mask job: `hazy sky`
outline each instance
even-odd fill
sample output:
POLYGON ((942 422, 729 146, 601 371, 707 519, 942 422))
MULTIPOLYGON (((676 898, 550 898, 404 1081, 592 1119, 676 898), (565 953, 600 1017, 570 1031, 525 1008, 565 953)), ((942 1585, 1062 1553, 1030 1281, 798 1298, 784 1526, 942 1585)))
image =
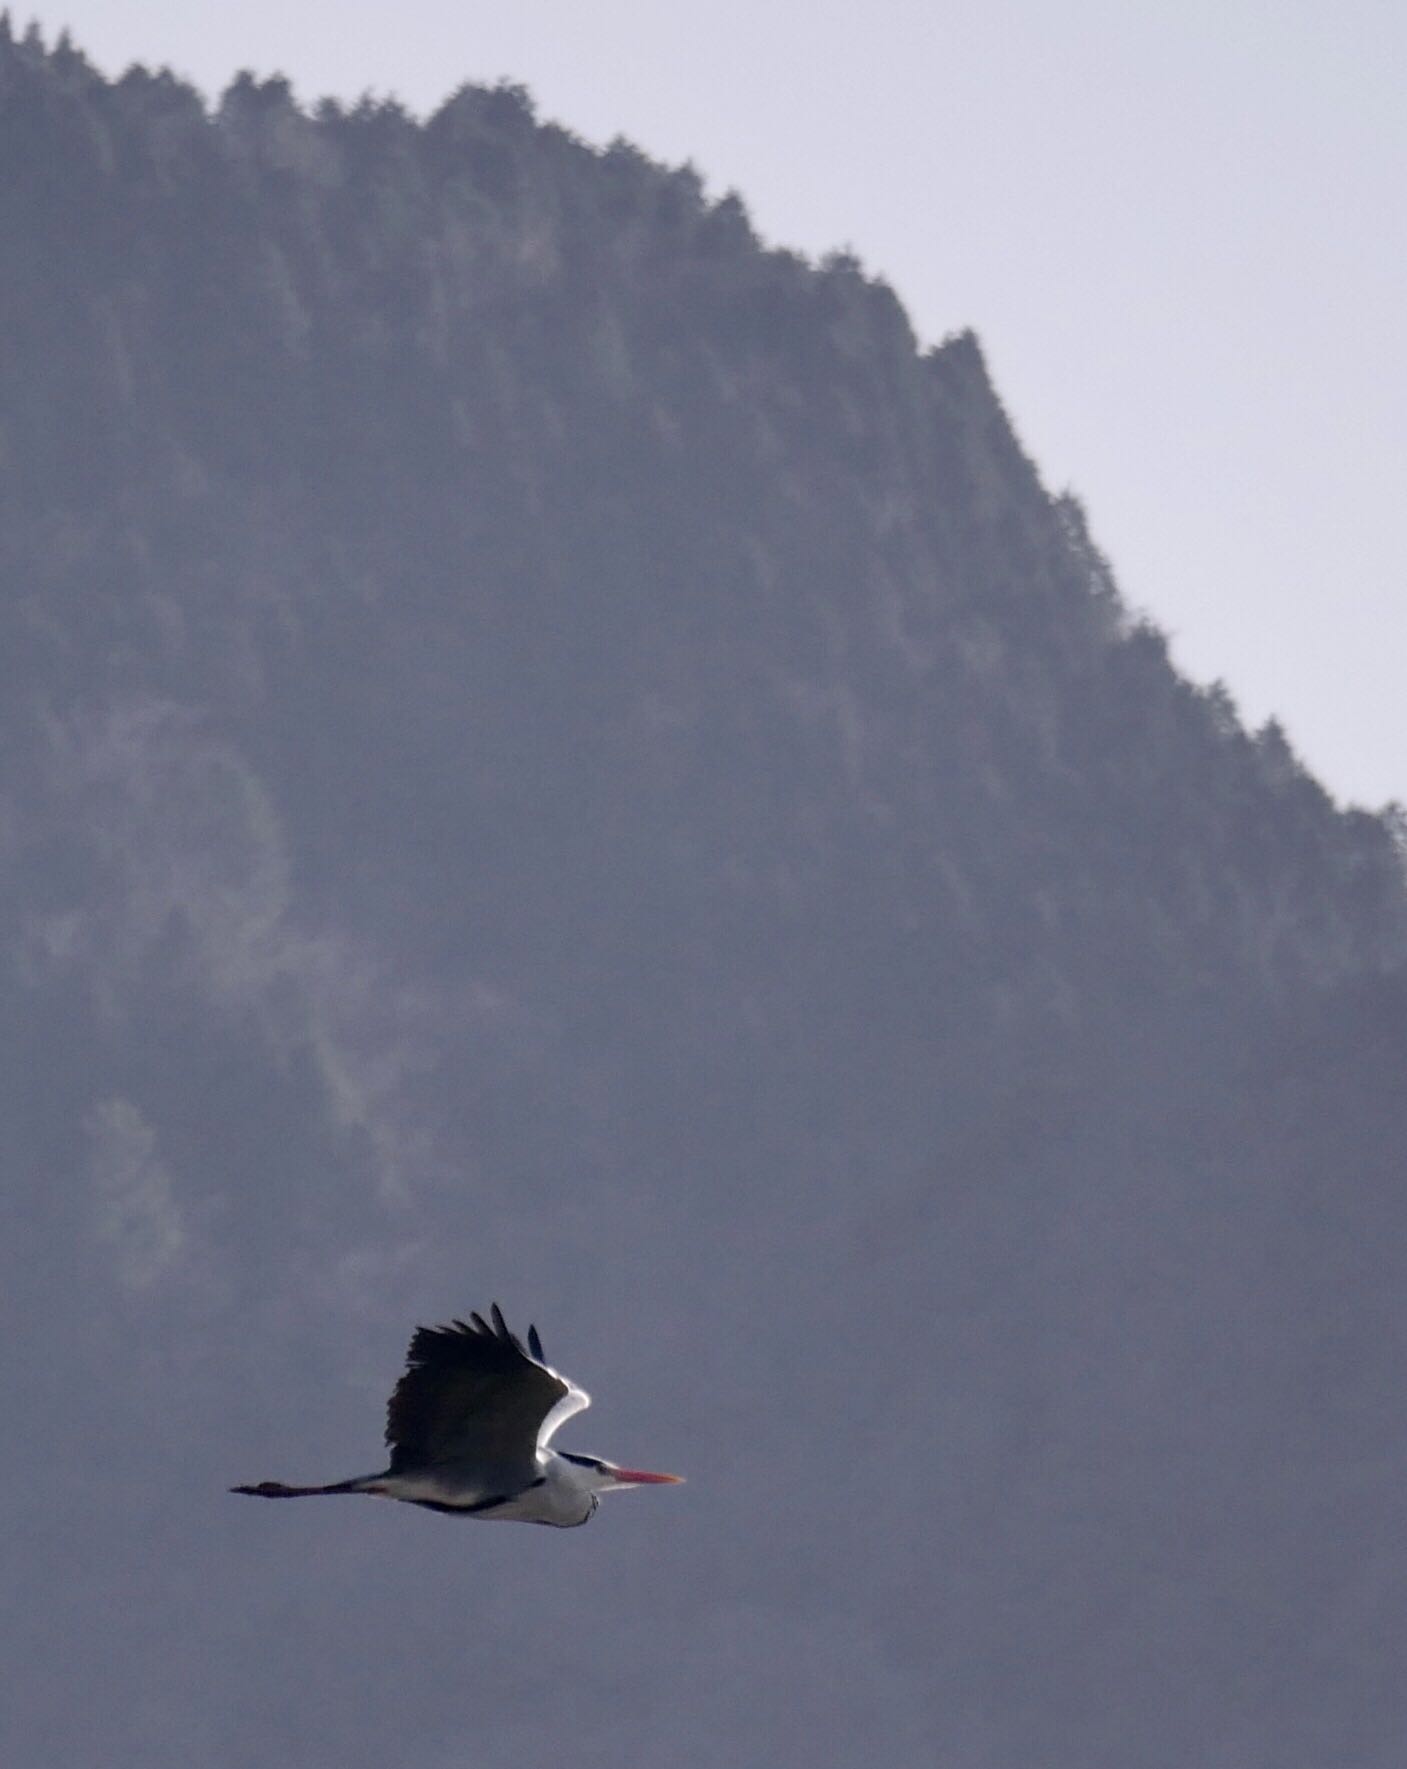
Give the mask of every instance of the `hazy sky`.
POLYGON ((169 64, 214 92, 240 67, 287 72, 304 98, 392 91, 423 112, 461 81, 513 77, 533 89, 541 112, 597 143, 623 133, 663 160, 693 159, 714 189, 739 188, 766 237, 813 252, 847 244, 897 288, 925 341, 970 324, 981 334, 1000 390, 1051 486, 1079 493, 1128 598, 1171 632, 1179 661, 1199 679, 1223 676, 1253 723, 1278 713, 1306 760, 1338 793, 1370 803, 1407 796, 1407 527, 1401 512, 1407 455, 1407 7, 1398 0, 963 0, 716 0, 707 9, 656 0, 143 0, 48 0, 32 9, 48 35, 68 23, 79 46, 109 72, 135 59, 169 64))

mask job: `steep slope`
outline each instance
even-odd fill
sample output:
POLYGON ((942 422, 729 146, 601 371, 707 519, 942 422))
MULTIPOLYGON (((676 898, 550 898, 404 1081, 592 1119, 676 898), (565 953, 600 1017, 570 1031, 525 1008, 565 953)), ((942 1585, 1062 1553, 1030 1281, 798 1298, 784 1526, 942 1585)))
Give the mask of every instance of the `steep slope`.
POLYGON ((1403 1713, 1382 1648, 1400 1617, 1401 1067, 1407 902, 1393 821, 1335 808, 1274 730, 1245 733, 1225 696, 1180 681, 1155 630, 1129 616, 1072 500, 1050 498, 1012 434, 970 335, 921 351, 891 293, 843 257, 818 267, 757 245, 740 206, 620 145, 601 155, 535 120, 521 92, 466 89, 423 125, 385 104, 302 115, 281 83, 236 82, 214 114, 165 74, 100 80, 71 48, 0 41, 0 580, 4 593, 3 976, 8 1341, 27 1345, 10 1411, 46 1472, 15 1460, 6 1505, 25 1531, 9 1616, 19 1674, 9 1759, 86 1764, 616 1763, 1065 1765, 1397 1763, 1403 1713), (228 1479, 361 1471, 409 1323, 495 1295, 542 1320, 552 1351, 604 1399, 574 1442, 690 1472, 681 1505, 623 1501, 581 1537, 463 1528, 357 1505, 273 1518, 223 1498, 228 1479))

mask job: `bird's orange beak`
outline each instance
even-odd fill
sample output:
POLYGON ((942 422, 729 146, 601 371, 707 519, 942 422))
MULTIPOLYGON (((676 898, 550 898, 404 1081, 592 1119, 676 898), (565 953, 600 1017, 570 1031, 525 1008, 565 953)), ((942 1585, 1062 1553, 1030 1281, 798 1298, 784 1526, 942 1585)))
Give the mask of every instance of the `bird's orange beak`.
POLYGON ((679 1484, 683 1482, 683 1477, 665 1473, 657 1473, 616 1467, 612 1472, 614 1479, 621 1483, 640 1484, 679 1484))

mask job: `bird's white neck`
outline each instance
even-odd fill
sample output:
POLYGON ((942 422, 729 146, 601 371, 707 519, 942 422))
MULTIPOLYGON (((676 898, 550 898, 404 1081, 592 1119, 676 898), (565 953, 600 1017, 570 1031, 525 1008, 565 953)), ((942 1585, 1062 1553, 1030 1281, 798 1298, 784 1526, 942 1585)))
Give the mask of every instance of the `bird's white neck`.
POLYGON ((531 1515, 541 1521, 567 1526, 586 1522, 597 1508, 599 1492, 611 1484, 608 1478, 603 1478, 597 1470, 549 1449, 544 1454, 542 1464, 543 1484, 522 1495, 524 1502, 531 1501, 531 1515))

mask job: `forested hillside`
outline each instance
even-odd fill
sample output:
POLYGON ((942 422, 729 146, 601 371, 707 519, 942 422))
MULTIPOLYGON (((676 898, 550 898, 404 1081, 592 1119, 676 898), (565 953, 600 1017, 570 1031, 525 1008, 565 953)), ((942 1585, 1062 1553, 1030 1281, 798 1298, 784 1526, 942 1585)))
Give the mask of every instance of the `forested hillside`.
POLYGON ((1189 684, 1115 585, 1074 499, 1052 496, 1011 430, 972 334, 920 346, 892 292, 846 255, 815 265, 757 242, 742 204, 620 142, 602 153, 539 121, 521 90, 465 88, 423 123, 388 102, 300 110, 284 83, 239 79, 213 108, 165 72, 100 78, 71 46, 0 34, 0 985, 9 1575, 0 1589, 14 1693, 0 1712, 4 1761, 67 1769, 671 1764, 974 1769, 1399 1769, 1407 1711, 1396 1670, 1407 1565, 1401 1519, 1407 905, 1400 820, 1335 806, 1274 727, 1247 732, 1224 690, 1189 684), (565 1445, 687 1473, 688 1487, 610 1503, 584 1532, 489 1528, 361 1502, 270 1508, 227 1497, 231 1481, 367 1473, 409 1327, 498 1297, 599 1400, 565 1445))

